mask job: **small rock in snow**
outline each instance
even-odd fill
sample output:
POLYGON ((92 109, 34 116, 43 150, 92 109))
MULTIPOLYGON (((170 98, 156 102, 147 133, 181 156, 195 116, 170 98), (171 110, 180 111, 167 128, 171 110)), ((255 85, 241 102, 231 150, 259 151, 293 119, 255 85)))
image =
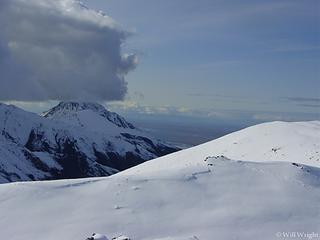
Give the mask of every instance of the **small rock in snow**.
POLYGON ((87 238, 87 240, 108 240, 108 238, 104 235, 96 233, 93 233, 91 237, 87 238))

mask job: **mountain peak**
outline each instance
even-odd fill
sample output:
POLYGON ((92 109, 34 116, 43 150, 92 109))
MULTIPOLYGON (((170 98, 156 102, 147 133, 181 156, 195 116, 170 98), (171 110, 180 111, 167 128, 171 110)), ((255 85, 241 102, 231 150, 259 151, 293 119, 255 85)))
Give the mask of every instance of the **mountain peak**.
POLYGON ((119 127, 125 128, 129 128, 133 129, 135 128, 132 124, 128 122, 122 117, 116 113, 108 111, 104 106, 98 103, 92 102, 80 102, 70 101, 68 102, 61 102, 56 106, 49 110, 43 113, 42 116, 46 118, 57 119, 62 120, 68 117, 73 116, 84 111, 90 111, 99 116, 104 118, 110 122, 111 122, 119 127))
POLYGON ((86 110, 91 110, 95 112, 100 112, 107 111, 102 105, 97 103, 91 102, 75 102, 69 101, 71 102, 60 102, 59 104, 43 114, 44 117, 50 117, 50 116, 55 114, 58 112, 78 112, 86 110))

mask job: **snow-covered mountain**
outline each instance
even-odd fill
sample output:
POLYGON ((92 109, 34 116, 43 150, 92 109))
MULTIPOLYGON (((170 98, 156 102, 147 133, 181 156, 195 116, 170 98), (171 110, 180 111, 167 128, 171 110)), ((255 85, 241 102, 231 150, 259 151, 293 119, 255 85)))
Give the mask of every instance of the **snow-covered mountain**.
POLYGON ((52 179, 88 177, 99 176, 107 176, 136 165, 143 162, 179 150, 174 147, 151 137, 146 133, 138 129, 117 114, 108 111, 101 105, 94 103, 63 102, 40 116, 23 110, 11 105, 0 104, 0 183, 18 181, 52 179))
POLYGON ((109 239, 122 235, 127 235, 133 240, 186 240, 237 239, 241 240, 256 239, 262 240, 279 239, 287 239, 298 234, 300 239, 317 239, 320 232, 320 170, 318 165, 320 136, 320 121, 294 123, 274 122, 251 127, 205 144, 171 154, 145 163, 109 177, 84 179, 19 183, 0 184, 0 227, 2 236, 9 236, 13 240, 58 240, 85 239, 95 233, 105 234, 109 239))
POLYGON ((220 138, 193 148, 191 148, 176 154, 176 156, 180 156, 180 158, 184 158, 189 155, 204 158, 208 156, 214 156, 223 155, 229 158, 238 160, 264 162, 276 161, 293 162, 304 164, 317 167, 320 167, 320 121, 298 122, 283 122, 277 121, 257 125, 232 133, 220 138))

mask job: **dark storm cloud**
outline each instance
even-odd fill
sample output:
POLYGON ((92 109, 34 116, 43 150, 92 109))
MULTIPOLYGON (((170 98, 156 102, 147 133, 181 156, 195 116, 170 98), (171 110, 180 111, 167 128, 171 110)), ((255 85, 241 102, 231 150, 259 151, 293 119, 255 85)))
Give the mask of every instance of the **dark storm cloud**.
POLYGON ((121 46, 130 33, 121 29, 110 17, 87 8, 78 1, 70 0, 0 0, 0 69, 1 75, 0 100, 6 101, 10 100, 27 101, 56 100, 84 99, 97 100, 122 100, 127 91, 127 85, 124 77, 130 70, 134 69, 137 63, 137 56, 128 54, 121 54, 121 46))

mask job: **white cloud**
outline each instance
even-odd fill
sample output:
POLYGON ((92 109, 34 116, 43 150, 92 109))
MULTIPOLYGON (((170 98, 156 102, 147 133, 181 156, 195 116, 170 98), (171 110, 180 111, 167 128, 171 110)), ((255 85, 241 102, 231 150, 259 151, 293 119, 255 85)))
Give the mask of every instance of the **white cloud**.
POLYGON ((154 106, 142 105, 135 101, 129 100, 124 101, 120 101, 107 103, 106 105, 109 110, 118 112, 135 113, 153 115, 164 115, 179 116, 202 117, 209 118, 222 119, 231 118, 233 115, 233 113, 225 111, 221 111, 209 109, 194 109, 186 107, 164 106, 154 106))
POLYGON ((0 0, 0 67, 1 77, 0 100, 5 101, 17 100, 22 101, 67 100, 122 100, 127 92, 127 84, 124 76, 137 65, 137 56, 130 54, 121 54, 121 48, 122 44, 130 34, 119 27, 114 20, 106 15, 87 8, 77 0, 0 0))

